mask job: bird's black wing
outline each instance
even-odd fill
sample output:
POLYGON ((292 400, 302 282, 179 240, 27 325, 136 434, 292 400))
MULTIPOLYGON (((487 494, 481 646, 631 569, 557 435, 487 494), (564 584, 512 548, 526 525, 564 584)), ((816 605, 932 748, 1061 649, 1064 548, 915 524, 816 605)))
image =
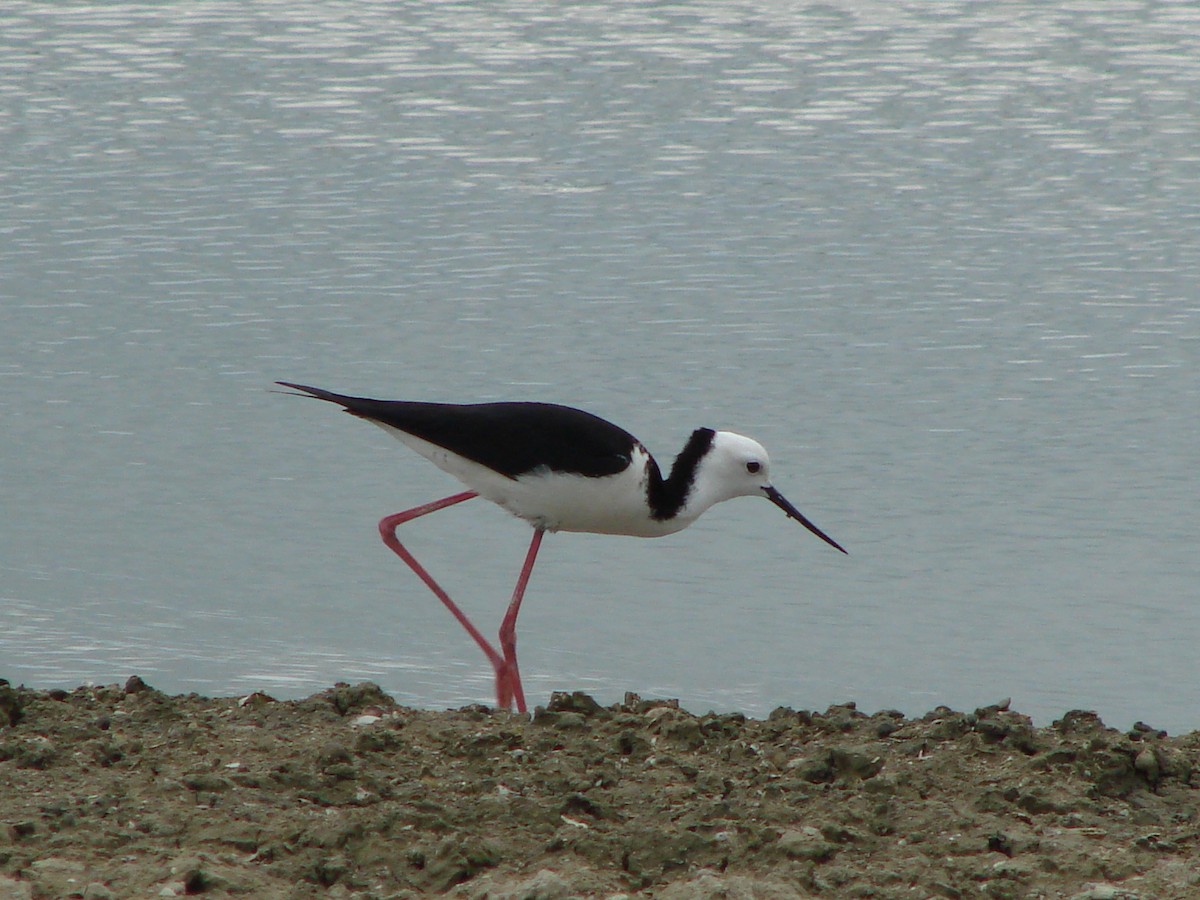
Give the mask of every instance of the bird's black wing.
POLYGON ((278 383, 340 405, 352 414, 410 434, 513 478, 543 468, 558 472, 595 477, 617 474, 629 465, 637 441, 631 434, 599 417, 574 408, 552 404, 525 402, 508 402, 465 405, 408 401, 386 401, 342 395, 309 386, 282 382, 278 383))

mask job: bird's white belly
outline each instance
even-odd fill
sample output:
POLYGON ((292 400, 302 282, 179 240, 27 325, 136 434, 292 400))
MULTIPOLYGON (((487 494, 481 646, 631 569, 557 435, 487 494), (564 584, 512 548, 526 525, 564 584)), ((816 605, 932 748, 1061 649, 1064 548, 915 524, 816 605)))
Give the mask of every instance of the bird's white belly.
POLYGON ((676 517, 668 520, 657 520, 652 517, 646 499, 646 454, 638 448, 629 467, 616 475, 595 477, 544 470, 535 471, 514 479, 395 428, 376 423, 414 450, 485 498, 537 527, 550 531, 569 531, 653 537, 674 533, 689 525, 693 518, 676 517))
POLYGON ((646 502, 644 468, 632 467, 614 476, 592 477, 554 472, 532 473, 511 481, 492 499, 514 514, 550 531, 567 531, 652 537, 672 533, 682 527, 678 522, 657 520, 652 517, 646 502))

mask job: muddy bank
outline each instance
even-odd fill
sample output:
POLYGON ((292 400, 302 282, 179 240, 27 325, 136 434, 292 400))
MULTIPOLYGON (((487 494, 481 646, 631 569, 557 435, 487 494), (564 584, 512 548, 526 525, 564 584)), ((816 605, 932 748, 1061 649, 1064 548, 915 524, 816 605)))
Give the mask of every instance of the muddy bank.
POLYGON ((738 898, 1200 898, 1200 732, 1175 738, 1145 727, 1119 733, 1083 711, 1040 729, 1019 713, 998 706, 966 713, 940 708, 917 720, 838 705, 820 713, 779 709, 762 721, 729 714, 692 715, 669 702, 630 697, 604 709, 584 695, 558 695, 529 719, 478 707, 436 713, 398 707, 374 685, 338 686, 301 701, 164 695, 135 678, 126 684, 53 693, 0 686, 0 899, 86 897, 402 898, 442 893, 465 898, 663 897, 738 898))

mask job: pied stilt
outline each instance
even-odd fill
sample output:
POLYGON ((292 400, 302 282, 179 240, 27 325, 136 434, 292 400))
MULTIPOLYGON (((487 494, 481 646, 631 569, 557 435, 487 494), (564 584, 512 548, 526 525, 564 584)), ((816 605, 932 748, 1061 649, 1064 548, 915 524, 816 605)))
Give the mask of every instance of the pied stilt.
POLYGON ((471 489, 383 518, 378 525, 383 541, 414 571, 470 634, 493 665, 498 706, 526 711, 516 655, 516 618, 545 532, 566 531, 657 537, 683 530, 714 504, 740 496, 763 496, 818 537, 843 553, 847 552, 796 509, 770 482, 768 454, 758 442, 739 434, 707 428, 695 429, 664 479, 656 461, 636 438, 616 425, 587 412, 561 405, 527 402, 499 402, 467 405, 358 398, 295 383, 278 384, 342 406, 347 412, 378 425, 471 489), (484 497, 530 523, 535 531, 499 633, 498 651, 396 537, 400 524, 479 496, 484 497))

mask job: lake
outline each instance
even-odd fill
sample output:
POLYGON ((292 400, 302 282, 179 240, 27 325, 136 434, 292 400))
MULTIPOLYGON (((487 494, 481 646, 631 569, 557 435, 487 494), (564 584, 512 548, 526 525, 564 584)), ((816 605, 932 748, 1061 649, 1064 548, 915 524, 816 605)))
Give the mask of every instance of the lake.
MULTIPOLYGON (((447 401, 542 400, 584 407, 631 430, 667 465, 697 425, 752 434, 770 450, 775 485, 851 553, 837 554, 768 504, 745 499, 718 506, 690 530, 663 539, 549 535, 520 617, 522 674, 531 703, 576 688, 611 704, 627 691, 679 698, 686 708, 765 712, 855 700, 864 709, 972 708, 1006 698, 1041 724, 1081 707, 1122 728, 1139 719, 1173 731, 1200 729, 1200 118, 1200 6, 1149 2, 879 4, 724 2, 652 4, 200 2, 182 4, 6 4, 0 36, 0 420, 0 677, 42 687, 121 681, 134 672, 162 690, 301 696, 337 681, 375 680, 401 702, 433 708, 491 699, 491 671, 460 627, 377 538, 379 517, 459 490, 458 484, 383 433, 326 406, 270 392, 280 378, 373 397, 447 401)), ((401 537, 489 634, 499 623, 529 538, 528 527, 485 503, 469 503, 409 525, 401 537)))

